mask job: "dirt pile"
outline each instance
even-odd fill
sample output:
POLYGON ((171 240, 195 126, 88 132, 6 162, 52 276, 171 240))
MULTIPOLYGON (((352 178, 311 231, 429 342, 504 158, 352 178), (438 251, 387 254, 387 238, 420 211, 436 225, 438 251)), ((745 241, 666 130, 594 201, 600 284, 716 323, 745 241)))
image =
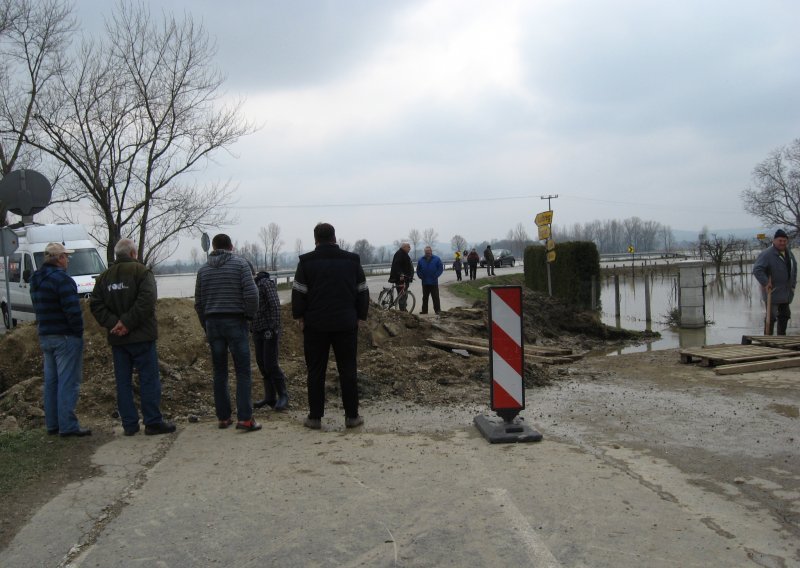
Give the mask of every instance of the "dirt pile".
MULTIPOLYGON (((366 327, 359 333, 359 365, 360 391, 363 399, 398 398, 428 404, 488 401, 488 361, 486 357, 461 355, 431 347, 425 339, 453 336, 488 337, 485 306, 478 302, 473 308, 455 308, 433 319, 392 311, 381 311, 373 304, 366 327)), ((213 417, 212 370, 207 344, 190 299, 160 299, 157 312, 159 331, 158 349, 162 376, 162 409, 167 417, 181 419, 190 416, 213 417)), ((41 396, 42 359, 34 324, 24 324, 0 338, 0 430, 21 427, 40 427, 43 423, 41 396)), ((526 290, 524 294, 524 331, 526 343, 561 345, 587 350, 612 336, 594 315, 577 313, 554 300, 526 290)), ((78 410, 81 419, 88 422, 113 416, 115 412, 115 388, 112 357, 105 334, 84 305, 85 335, 83 382, 78 410)), ((282 306, 283 327, 280 361, 288 379, 291 408, 306 408, 305 367, 301 333, 291 319, 290 305, 282 306)), ((526 387, 546 384, 551 380, 549 368, 527 365, 525 373, 526 387)), ((335 363, 332 357, 328 368, 329 397, 339 398, 335 363)), ((260 375, 253 359, 254 398, 260 398, 263 393, 260 375)))

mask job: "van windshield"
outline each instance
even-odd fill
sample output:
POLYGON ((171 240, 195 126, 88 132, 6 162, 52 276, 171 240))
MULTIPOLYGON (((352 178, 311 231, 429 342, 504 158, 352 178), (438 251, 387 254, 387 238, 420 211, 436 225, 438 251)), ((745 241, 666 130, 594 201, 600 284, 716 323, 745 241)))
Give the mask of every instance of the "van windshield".
MULTIPOLYGON (((101 258, 96 249, 90 248, 78 249, 70 255, 67 272, 70 276, 89 275, 96 275, 102 273, 106 268, 101 258)), ((36 266, 41 267, 44 262, 44 252, 39 252, 34 254, 36 266)))

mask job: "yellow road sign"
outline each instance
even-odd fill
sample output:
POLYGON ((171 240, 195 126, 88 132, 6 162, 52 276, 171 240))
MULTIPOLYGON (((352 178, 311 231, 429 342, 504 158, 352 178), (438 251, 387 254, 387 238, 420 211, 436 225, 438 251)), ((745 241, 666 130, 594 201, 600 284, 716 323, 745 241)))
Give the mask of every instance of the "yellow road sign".
POLYGON ((628 253, 634 253, 635 251, 634 247, 633 245, 629 245, 628 248, 628 253))
POLYGON ((547 257, 546 259, 548 263, 552 263, 555 262, 556 258, 556 253, 555 251, 551 251, 547 253, 547 257))
POLYGON ((538 240, 544 240, 549 239, 551 235, 551 229, 549 225, 543 225, 538 227, 538 240))
POLYGON ((549 251, 553 251, 555 247, 555 241, 551 238, 547 240, 546 245, 546 249, 549 253, 549 251))
POLYGON ((758 240, 762 240, 766 239, 766 234, 762 233, 760 233, 756 235, 756 237, 758 240))
POLYGON ((541 212, 535 216, 535 224, 540 227, 544 225, 548 225, 552 223, 553 213, 552 209, 548 211, 541 212))

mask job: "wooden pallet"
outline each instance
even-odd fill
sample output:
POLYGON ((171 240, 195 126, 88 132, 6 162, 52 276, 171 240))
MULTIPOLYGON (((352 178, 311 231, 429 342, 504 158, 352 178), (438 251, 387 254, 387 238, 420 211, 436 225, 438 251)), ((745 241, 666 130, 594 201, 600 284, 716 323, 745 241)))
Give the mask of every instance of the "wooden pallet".
POLYGON ((719 345, 699 348, 684 349, 679 352, 681 363, 692 363, 699 359, 699 365, 709 367, 719 365, 751 362, 790 357, 800 357, 800 351, 755 345, 719 345))
POLYGON ((800 336, 796 335, 792 336, 755 336, 743 335, 741 343, 744 345, 749 345, 753 344, 771 347, 787 349, 793 349, 800 350, 800 336))
POLYGON ((740 363, 724 365, 720 365, 714 368, 714 372, 719 375, 741 374, 745 373, 788 368, 800 367, 800 357, 782 357, 776 359, 744 363, 740 363))

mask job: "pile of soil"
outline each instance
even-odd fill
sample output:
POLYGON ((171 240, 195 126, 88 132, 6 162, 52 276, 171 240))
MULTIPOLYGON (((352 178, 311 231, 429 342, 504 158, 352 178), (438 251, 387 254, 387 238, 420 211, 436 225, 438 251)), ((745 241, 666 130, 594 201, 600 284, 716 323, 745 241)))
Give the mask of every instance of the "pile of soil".
MULTIPOLYGON (((359 335, 359 389, 363 399, 398 398, 430 405, 488 401, 488 358, 455 353, 430 346, 425 339, 453 336, 488 337, 487 314, 483 301, 470 308, 455 308, 435 318, 421 318, 415 315, 371 307, 367 324, 359 335)), ((159 299, 157 311, 159 334, 158 347, 162 380, 162 410, 167 418, 213 417, 212 370, 208 346, 193 308, 193 299, 159 299)), ((0 431, 43 426, 41 356, 34 324, 22 324, 0 338, 0 431)), ((577 312, 553 299, 525 289, 523 323, 526 344, 567 346, 580 352, 608 344, 609 340, 642 340, 641 334, 611 329, 601 324, 595 314, 577 312)), ((85 336, 83 380, 77 412, 82 421, 89 423, 114 416, 116 407, 112 357, 105 330, 99 327, 89 312, 88 303, 84 306, 85 336)), ((302 334, 292 321, 290 305, 282 307, 283 331, 281 338, 280 363, 287 376, 291 408, 306 409, 305 365, 303 355, 302 334)), ((526 365, 525 384, 527 388, 548 384, 552 378, 547 366, 526 365)), ((339 398, 335 363, 332 356, 328 368, 328 398, 339 398)), ((254 398, 261 398, 263 391, 260 375, 253 359, 254 398)))

